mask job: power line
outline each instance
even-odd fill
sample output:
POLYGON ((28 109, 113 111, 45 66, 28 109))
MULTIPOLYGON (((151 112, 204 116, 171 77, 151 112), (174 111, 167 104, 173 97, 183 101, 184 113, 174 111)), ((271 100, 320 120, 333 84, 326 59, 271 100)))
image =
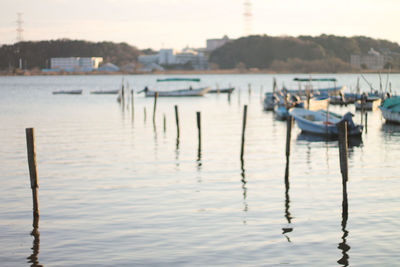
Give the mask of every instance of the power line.
POLYGON ((245 0, 244 5, 244 14, 243 12, 244 20, 244 30, 245 36, 247 36, 251 35, 252 31, 252 15, 253 17, 252 10, 252 5, 251 0, 245 0))
POLYGON ((23 31, 24 31, 22 27, 23 22, 22 19, 22 13, 17 13, 17 19, 16 24, 17 22, 17 27, 16 32, 17 30, 17 35, 16 39, 18 43, 19 42, 23 41, 23 31))

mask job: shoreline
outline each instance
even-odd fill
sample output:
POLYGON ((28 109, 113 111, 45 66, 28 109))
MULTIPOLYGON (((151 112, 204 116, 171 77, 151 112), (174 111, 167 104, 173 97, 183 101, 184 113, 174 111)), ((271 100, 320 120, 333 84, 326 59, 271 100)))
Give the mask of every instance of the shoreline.
MULTIPOLYGON (((130 72, 100 72, 96 71, 90 72, 46 72, 25 70, 17 70, 14 72, 0 72, 0 76, 64 76, 95 75, 169 75, 173 74, 180 75, 202 75, 206 74, 211 75, 238 74, 292 74, 296 72, 282 71, 277 71, 265 69, 261 70, 257 69, 240 70, 240 69, 222 69, 220 70, 171 70, 165 71, 143 72, 138 71, 130 72)), ((361 73, 372 74, 387 74, 387 70, 378 71, 376 70, 355 70, 353 71, 339 72, 328 73, 330 74, 357 74, 361 73)), ((303 74, 329 74, 324 72, 311 72, 303 74)), ((400 70, 392 70, 389 74, 399 74, 400 70)))

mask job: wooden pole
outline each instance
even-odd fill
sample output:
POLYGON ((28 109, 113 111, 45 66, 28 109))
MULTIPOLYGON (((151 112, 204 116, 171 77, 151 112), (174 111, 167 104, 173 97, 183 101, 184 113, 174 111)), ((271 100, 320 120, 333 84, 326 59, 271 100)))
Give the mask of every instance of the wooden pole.
POLYGON ((147 115, 146 111, 146 107, 144 107, 144 121, 146 122, 147 115))
POLYGON ((198 135, 198 141, 199 149, 201 149, 201 114, 200 112, 196 112, 197 121, 198 135))
POLYGON ((30 182, 32 191, 33 203, 33 214, 34 220, 39 217, 39 210, 38 189, 39 185, 38 180, 37 168, 35 143, 34 128, 26 128, 27 153, 29 169, 30 177, 30 182))
POLYGON ((251 84, 250 82, 248 85, 248 91, 250 97, 252 91, 251 84))
POLYGON ((293 117, 289 115, 287 118, 287 127, 286 144, 286 155, 287 161, 288 161, 290 154, 291 136, 291 130, 293 125, 293 121, 294 121, 293 117))
POLYGON ((246 125, 247 117, 247 105, 244 105, 243 120, 242 130, 241 147, 241 155, 240 157, 243 161, 244 150, 245 134, 246 125))
POLYGON ((231 101, 231 92, 228 92, 228 102, 230 105, 231 101))
POLYGON ((348 181, 348 146, 347 125, 347 121, 342 121, 337 124, 338 128, 339 146, 340 167, 342 175, 342 178, 343 184, 348 181))
POLYGON ((366 112, 365 115, 365 131, 367 134, 367 128, 368 124, 367 119, 368 121, 368 112, 366 112))
POLYGON ((155 92, 154 99, 153 115, 153 123, 155 123, 156 110, 158 95, 160 94, 157 92, 155 92))
POLYGON ((178 106, 176 105, 174 106, 175 110, 176 125, 177 127, 177 138, 181 137, 180 136, 180 132, 179 119, 178 110, 178 106))

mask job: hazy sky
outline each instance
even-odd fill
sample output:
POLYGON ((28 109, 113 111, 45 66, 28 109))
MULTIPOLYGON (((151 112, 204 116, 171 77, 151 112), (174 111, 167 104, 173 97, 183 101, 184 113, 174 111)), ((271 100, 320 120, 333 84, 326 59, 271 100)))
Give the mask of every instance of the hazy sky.
MULTIPOLYGON (((44 40, 64 38, 103 41, 126 42, 139 48, 173 48, 180 49, 186 46, 195 47, 204 47, 207 39, 221 37, 225 34, 234 39, 245 35, 244 8, 244 0, 0 0, 0 44, 8 44, 16 42, 16 28, 17 12, 23 13, 24 40, 44 40)), ((394 41, 400 43, 400 0, 252 0, 252 34, 266 34, 274 36, 285 35, 317 35, 324 33, 345 36, 362 35, 394 41)))

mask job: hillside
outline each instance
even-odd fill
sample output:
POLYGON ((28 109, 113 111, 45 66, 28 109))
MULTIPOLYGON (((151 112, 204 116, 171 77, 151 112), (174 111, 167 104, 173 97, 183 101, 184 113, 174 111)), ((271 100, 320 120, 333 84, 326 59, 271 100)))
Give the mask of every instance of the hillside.
POLYGON ((28 69, 39 68, 49 68, 49 59, 53 57, 103 57, 104 62, 111 62, 120 66, 135 61, 142 52, 136 48, 125 43, 99 42, 98 43, 79 40, 71 40, 64 39, 58 40, 32 42, 20 42, 13 45, 4 45, 0 47, 0 70, 18 67, 19 58, 23 59, 24 68, 28 69))
POLYGON ((321 72, 328 71, 350 71, 352 68, 349 63, 351 54, 366 54, 371 47, 382 53, 393 52, 400 53, 400 46, 396 43, 384 40, 378 40, 367 37, 360 36, 352 37, 343 37, 331 35, 322 35, 315 37, 308 36, 290 37, 273 37, 265 35, 261 36, 253 36, 245 37, 232 41, 213 51, 210 56, 210 62, 221 69, 242 68, 249 68, 270 69, 278 71, 317 71, 321 72))

